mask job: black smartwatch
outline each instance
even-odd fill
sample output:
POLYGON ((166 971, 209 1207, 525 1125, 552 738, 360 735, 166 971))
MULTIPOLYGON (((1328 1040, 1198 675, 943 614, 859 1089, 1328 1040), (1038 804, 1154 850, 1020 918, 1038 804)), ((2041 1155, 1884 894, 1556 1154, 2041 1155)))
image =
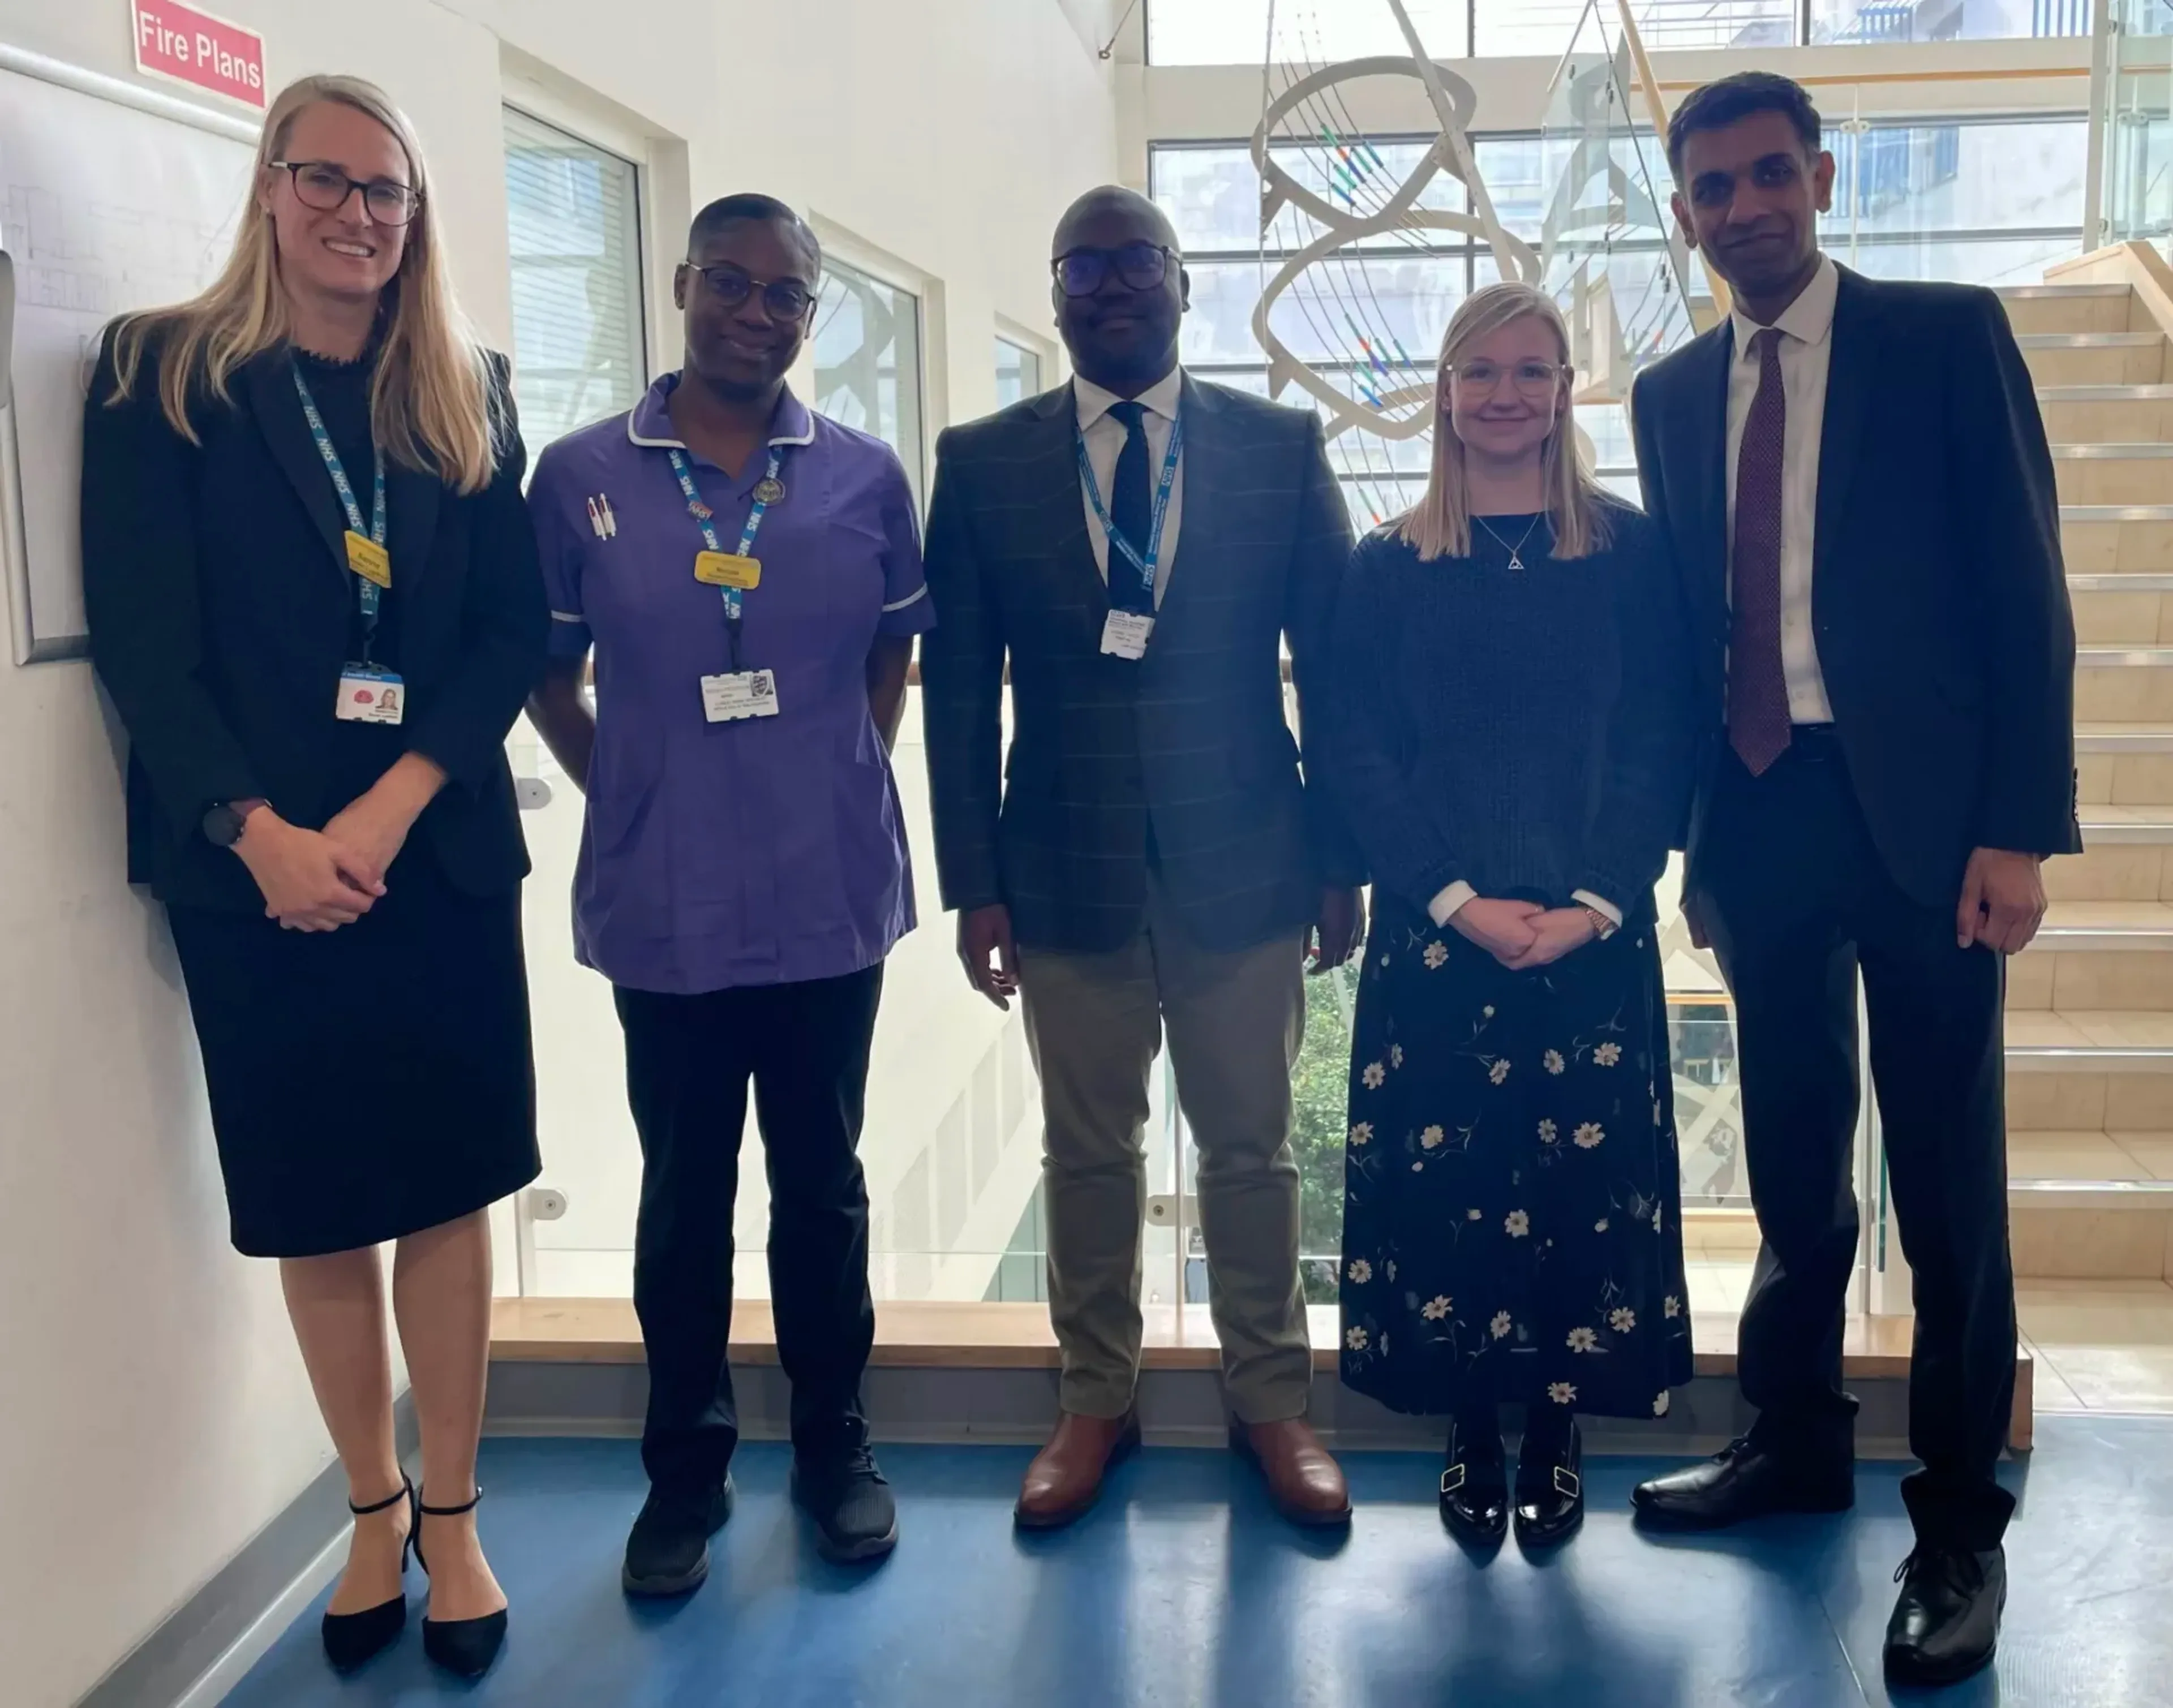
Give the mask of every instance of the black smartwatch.
POLYGON ((206 839, 217 847, 230 849, 240 843, 245 832, 247 818, 253 811, 267 804, 260 799, 217 803, 206 812, 202 822, 202 829, 206 839))

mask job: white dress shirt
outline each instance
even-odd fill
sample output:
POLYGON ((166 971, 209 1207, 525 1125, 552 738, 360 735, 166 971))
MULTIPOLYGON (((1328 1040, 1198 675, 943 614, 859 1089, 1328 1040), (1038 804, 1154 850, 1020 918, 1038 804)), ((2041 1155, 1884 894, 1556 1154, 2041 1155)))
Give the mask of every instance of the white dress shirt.
MULTIPOLYGON (((1089 461, 1104 504, 1113 513, 1115 468, 1128 433, 1124 424, 1108 414, 1109 408, 1124 399, 1076 374, 1072 380, 1079 428, 1084 438, 1089 461)), ((1178 410, 1184 378, 1179 367, 1136 398, 1147 409, 1143 425, 1147 442, 1150 491, 1157 484, 1178 410)), ((1167 509, 1156 573, 1156 605, 1160 607, 1176 554, 1183 510, 1185 455, 1182 450, 1167 509)), ((1107 533, 1081 480, 1081 498, 1094 555, 1106 584, 1108 574, 1109 548, 1107 533)), ((1131 542, 1144 556, 1147 541, 1131 542)))
MULTIPOLYGON (((1785 403, 1780 579, 1782 656, 1792 723, 1831 723, 1833 716, 1817 655, 1813 617, 1814 551, 1821 436, 1832 349, 1832 326, 1838 287, 1838 271, 1831 258, 1822 256, 1811 281, 1774 323, 1782 334, 1779 359, 1785 403)), ((1748 415, 1760 381, 1760 361, 1751 345, 1761 325, 1746 318, 1739 305, 1731 310, 1734 348, 1728 391, 1726 469, 1728 536, 1732 583, 1738 462, 1748 415)))

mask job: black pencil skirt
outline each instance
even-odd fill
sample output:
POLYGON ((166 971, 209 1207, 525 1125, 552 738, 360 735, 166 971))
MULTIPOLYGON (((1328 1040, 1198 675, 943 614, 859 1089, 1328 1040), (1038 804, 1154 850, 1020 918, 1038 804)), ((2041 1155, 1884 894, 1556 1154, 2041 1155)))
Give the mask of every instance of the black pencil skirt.
POLYGON ((521 1188, 539 1173, 532 1053, 518 888, 483 898, 455 892, 423 849, 411 849, 388 876, 388 893, 357 924, 326 935, 288 931, 263 916, 176 906, 168 911, 199 1038, 235 1248, 250 1256, 302 1258, 364 1247, 453 1220, 521 1188))

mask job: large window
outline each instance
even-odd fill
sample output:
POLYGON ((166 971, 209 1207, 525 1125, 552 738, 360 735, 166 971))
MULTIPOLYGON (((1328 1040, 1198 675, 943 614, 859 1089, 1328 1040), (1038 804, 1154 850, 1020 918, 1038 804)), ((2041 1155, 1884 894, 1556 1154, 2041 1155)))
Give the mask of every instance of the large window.
MULTIPOLYGON (((1838 259, 1868 274, 1992 283, 2036 283, 2046 264, 2079 248, 2087 124, 2079 116, 1887 125, 1830 137, 1838 166, 1833 213, 1822 223, 1822 241, 1838 259)), ((1447 321, 1471 288, 1497 276, 1491 251, 1459 233, 1399 232, 1320 261, 1314 277, 1275 301, 1270 326, 1286 347, 1347 395, 1365 399, 1430 377, 1447 321)), ((1264 243, 1258 229, 1259 180, 1244 146, 1170 144, 1152 149, 1151 191, 1176 224, 1194 286, 1182 350, 1193 371, 1264 395, 1268 368, 1251 323, 1267 277, 1316 232, 1305 217, 1286 209, 1264 243)), ((1346 431, 1329 448, 1357 525, 1367 529, 1407 509, 1423 485, 1426 442, 1346 431)), ((1475 138, 1476 164, 1504 229, 1534 242, 1561 168, 1559 139, 1501 135, 1475 138)), ((1581 405, 1578 418, 1603 481, 1634 493, 1627 429, 1620 405, 1581 405)), ((1615 255, 1610 269, 1618 294, 1670 291, 1657 237, 1615 255)), ((1385 181, 1400 181, 1426 145, 1386 142, 1375 144, 1385 181)), ((1461 207, 1463 189, 1444 175, 1428 190, 1427 206, 1461 207)), ((1296 149, 1283 158, 1294 173, 1318 180, 1323 149, 1296 149)))
POLYGON ((1043 390, 1042 360, 1039 352, 999 336, 995 341, 997 407, 1002 408, 1038 394, 1043 390))
MULTIPOLYGON (((1874 43, 2088 35, 2089 0, 1810 0, 1807 11, 1795 0, 1640 0, 1635 9, 1643 40, 1651 50, 1743 49, 1795 45, 1806 38, 1813 43, 1874 43)), ((1148 57, 1156 65, 1324 64, 1371 55, 1410 51, 1385 0, 1274 0, 1271 41, 1270 0, 1146 0, 1148 57)), ((1427 51, 1438 59, 1507 56, 1558 57, 1566 50, 1586 9, 1584 0, 1407 0, 1407 9, 1427 51)), ((1614 0, 1601 0, 1611 21, 1614 0)))
POLYGON ((631 162, 510 107, 504 116, 515 378, 525 439, 537 449, 579 426, 631 407, 646 385, 637 170, 631 162))
POLYGON ((842 423, 876 435, 896 450, 918 496, 922 485, 921 338, 919 299, 912 294, 836 260, 825 260, 813 339, 817 408, 842 423))

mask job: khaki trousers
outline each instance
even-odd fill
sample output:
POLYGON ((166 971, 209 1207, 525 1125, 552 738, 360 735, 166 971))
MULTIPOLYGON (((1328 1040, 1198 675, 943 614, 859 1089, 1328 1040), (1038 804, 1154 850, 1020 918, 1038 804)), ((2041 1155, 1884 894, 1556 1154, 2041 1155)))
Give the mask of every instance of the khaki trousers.
POLYGON ((1113 1419, 1131 1405, 1141 1349, 1141 1248, 1146 1190, 1143 1135, 1150 1112, 1149 1076, 1166 1027, 1180 1105, 1199 1148, 1197 1188, 1208 1263, 1211 1312, 1220 1339, 1227 1390, 1239 1420, 1260 1424, 1303 1415, 1308 1407, 1312 1362, 1298 1273, 1299 1175, 1292 1153, 1291 1071, 1303 1034, 1305 1001, 1298 933, 1237 953, 1212 952, 1193 943, 1170 914, 1158 884, 1151 882, 1144 929, 1115 952, 1076 955, 1021 949, 1020 973, 1027 1034, 1043 1089, 1049 1285, 1052 1323, 1062 1351, 1061 1406, 1072 1414, 1113 1419))

